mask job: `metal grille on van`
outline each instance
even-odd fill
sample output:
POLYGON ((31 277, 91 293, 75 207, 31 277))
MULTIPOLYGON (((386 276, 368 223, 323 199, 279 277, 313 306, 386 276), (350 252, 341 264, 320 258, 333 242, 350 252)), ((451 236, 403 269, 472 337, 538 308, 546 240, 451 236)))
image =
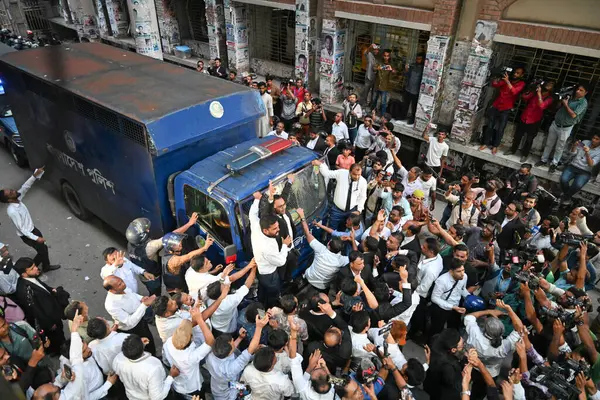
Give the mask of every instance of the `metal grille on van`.
POLYGON ((148 143, 144 127, 140 124, 129 119, 120 116, 114 112, 68 92, 61 88, 46 83, 34 77, 22 73, 21 76, 28 90, 39 95, 76 113, 87 119, 97 122, 113 132, 121 134, 134 142, 139 144, 148 149, 148 143))

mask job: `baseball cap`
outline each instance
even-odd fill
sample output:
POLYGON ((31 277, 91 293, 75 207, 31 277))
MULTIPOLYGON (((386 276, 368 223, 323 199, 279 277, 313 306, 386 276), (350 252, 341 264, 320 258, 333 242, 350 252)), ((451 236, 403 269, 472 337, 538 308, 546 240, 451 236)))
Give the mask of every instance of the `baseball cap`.
POLYGON ((422 190, 418 189, 413 192, 412 197, 417 198, 424 198, 425 196, 424 192, 422 190))

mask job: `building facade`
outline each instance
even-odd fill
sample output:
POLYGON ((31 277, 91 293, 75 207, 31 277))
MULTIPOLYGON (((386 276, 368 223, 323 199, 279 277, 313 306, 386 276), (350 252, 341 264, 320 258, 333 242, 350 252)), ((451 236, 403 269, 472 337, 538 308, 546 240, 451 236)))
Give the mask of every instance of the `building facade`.
MULTIPOLYGON (((464 156, 490 160, 499 165, 518 168, 518 161, 478 153, 471 143, 476 141, 485 123, 485 112, 495 93, 489 86, 489 70, 500 66, 523 65, 529 76, 556 80, 559 87, 582 81, 590 83, 588 98, 590 105, 584 118, 573 132, 576 138, 583 138, 600 128, 600 19, 595 18, 598 2, 587 0, 281 0, 60 0, 49 19, 55 27, 71 29, 81 40, 98 40, 193 68, 198 59, 211 60, 219 56, 230 69, 238 73, 249 72, 262 76, 269 74, 281 79, 302 78, 315 96, 319 96, 329 110, 338 110, 346 93, 360 91, 365 79, 365 50, 374 42, 391 51, 391 64, 397 72, 391 77, 391 100, 401 98, 405 87, 404 68, 421 52, 426 54, 426 65, 418 101, 415 126, 396 124, 396 132, 416 140, 414 145, 417 152, 422 129, 431 121, 451 127, 451 138, 457 166, 466 162, 464 156), (191 48, 191 58, 180 57, 179 45, 191 48)), ((519 104, 511 114, 504 141, 512 140, 513 124, 524 104, 519 104)), ((538 135, 534 144, 534 153, 542 147, 546 135, 538 135)), ((589 184, 585 191, 600 196, 600 188, 589 184)), ((558 181, 541 170, 535 173, 552 181, 558 181)))

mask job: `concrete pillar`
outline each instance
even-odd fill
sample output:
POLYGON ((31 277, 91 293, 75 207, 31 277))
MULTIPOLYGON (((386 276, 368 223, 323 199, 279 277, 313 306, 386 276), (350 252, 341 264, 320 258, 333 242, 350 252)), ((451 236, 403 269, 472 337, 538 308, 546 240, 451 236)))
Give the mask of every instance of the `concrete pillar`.
POLYGON ((65 2, 61 4, 61 12, 65 21, 74 24, 77 32, 80 39, 85 39, 89 41, 95 40, 99 38, 95 9, 91 0, 62 0, 65 2))
POLYGON ((248 8, 246 4, 238 3, 228 0, 224 0, 224 17, 226 25, 226 38, 228 69, 238 72, 238 78, 241 78, 241 73, 245 72, 249 72, 250 67, 250 63, 248 41, 249 33, 248 8))
POLYGON ((441 102, 437 102, 442 92, 442 77, 444 70, 448 63, 450 50, 450 36, 435 35, 430 37, 428 41, 423 75, 416 112, 415 125, 415 130, 422 131, 430 121, 437 121, 437 117, 439 113, 441 102))
POLYGON ((309 81, 309 76, 311 72, 314 74, 314 62, 313 65, 313 71, 310 71, 310 62, 309 64, 310 54, 309 47, 312 48, 311 41, 312 34, 316 39, 316 29, 314 26, 316 19, 315 17, 311 18, 312 13, 316 16, 316 9, 311 13, 312 8, 309 0, 296 0, 296 8, 295 19, 296 23, 295 30, 295 75, 296 79, 302 79, 307 85, 309 81), (311 33, 311 19, 313 22, 313 28, 311 33))
POLYGON ((103 11, 102 0, 97 0, 96 2, 98 13, 98 28, 103 36, 107 36, 109 33, 108 27, 110 26, 113 37, 118 38, 127 36, 129 26, 130 26, 129 17, 127 10, 126 2, 123 0, 104 0, 106 6, 108 17, 108 21, 107 21, 103 11))
POLYGON ((320 66, 319 70, 320 76, 319 89, 320 87, 320 96, 322 101, 329 104, 341 102, 343 97, 343 88, 346 34, 346 20, 342 19, 323 19, 322 24, 322 30, 320 44, 319 48, 317 49, 320 66))
POLYGON ((223 0, 205 0, 207 25, 208 29, 210 59, 220 58, 225 65, 227 65, 226 29, 224 11, 224 4, 223 0))
POLYGON ((173 54, 175 46, 178 46, 181 42, 179 27, 174 10, 169 1, 163 0, 156 0, 156 10, 163 52, 169 54, 173 54))
POLYGON ((129 9, 133 35, 135 39, 136 49, 137 53, 161 60, 163 59, 159 29, 155 5, 154 0, 127 0, 129 9))
POLYGON ((477 108, 483 89, 484 84, 487 82, 490 59, 492 52, 492 39, 496 31, 497 25, 496 21, 486 21, 478 20, 476 26, 475 36, 472 41, 470 51, 461 85, 459 96, 450 138, 464 144, 470 142, 474 133, 478 131, 479 125, 483 122, 484 114, 484 110, 478 110, 477 108))

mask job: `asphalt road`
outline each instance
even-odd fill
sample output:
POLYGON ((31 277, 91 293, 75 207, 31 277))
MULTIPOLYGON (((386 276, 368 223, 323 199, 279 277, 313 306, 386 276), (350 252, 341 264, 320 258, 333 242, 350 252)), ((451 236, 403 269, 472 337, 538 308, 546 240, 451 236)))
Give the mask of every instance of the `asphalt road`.
MULTIPOLYGON (((24 198, 24 202, 30 211, 35 225, 43 234, 49 247, 50 259, 53 264, 61 264, 63 268, 43 275, 41 279, 53 287, 62 286, 70 293, 73 300, 84 300, 88 305, 92 316, 107 316, 104 306, 105 293, 99 273, 104 264, 101 253, 107 247, 112 246, 123 248, 127 242, 123 236, 96 218, 86 221, 82 221, 72 215, 57 189, 42 177, 41 181, 37 181, 24 198)), ((6 214, 6 205, 0 205, 0 241, 8 245, 14 261, 21 257, 34 257, 35 251, 23 243, 16 233, 14 226, 6 214)), ((2 171, 0 178, 0 188, 10 188, 19 189, 32 173, 31 169, 18 167, 8 152, 0 146, 0 167, 2 171)))

